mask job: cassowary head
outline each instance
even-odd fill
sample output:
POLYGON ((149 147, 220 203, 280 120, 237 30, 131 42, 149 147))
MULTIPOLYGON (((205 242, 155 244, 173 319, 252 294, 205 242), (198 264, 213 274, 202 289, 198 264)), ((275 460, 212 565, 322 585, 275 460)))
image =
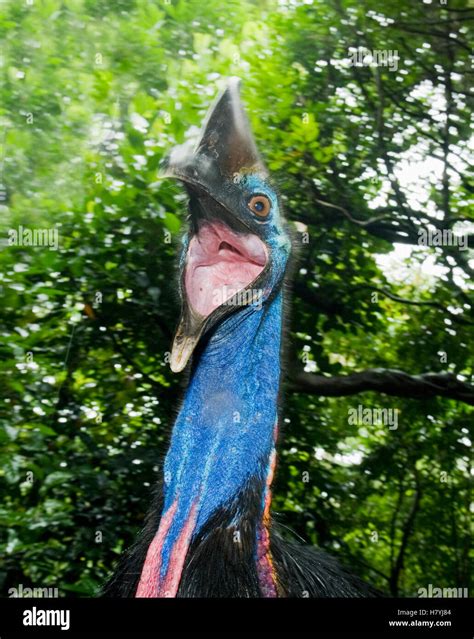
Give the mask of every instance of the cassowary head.
POLYGON ((190 228, 185 238, 181 261, 181 295, 183 304, 181 318, 172 348, 171 369, 177 373, 185 367, 200 337, 224 317, 244 307, 250 307, 259 312, 281 285, 290 251, 291 242, 282 214, 278 194, 269 182, 268 172, 260 157, 239 97, 239 80, 235 78, 230 80, 208 113, 199 141, 196 146, 186 143, 175 148, 163 162, 161 173, 162 177, 175 177, 184 183, 189 194, 190 228))

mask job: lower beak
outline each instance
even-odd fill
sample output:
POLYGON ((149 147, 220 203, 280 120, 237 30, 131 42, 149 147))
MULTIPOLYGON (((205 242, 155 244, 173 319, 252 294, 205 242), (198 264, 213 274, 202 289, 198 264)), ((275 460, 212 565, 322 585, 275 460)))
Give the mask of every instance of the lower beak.
POLYGON ((228 214, 215 214, 220 212, 220 206, 206 197, 203 202, 197 202, 192 195, 191 202, 193 231, 189 239, 181 281, 181 293, 183 301, 182 315, 172 348, 171 367, 174 372, 179 372, 184 368, 201 337, 207 328, 240 306, 254 304, 257 300, 253 297, 260 295, 257 284, 268 265, 268 250, 264 242, 256 235, 244 227, 237 229, 226 222, 228 214))
POLYGON ((183 313, 181 320, 174 338, 171 355, 170 366, 172 371, 176 373, 181 372, 187 364, 205 328, 205 318, 194 314, 190 308, 188 313, 183 313))

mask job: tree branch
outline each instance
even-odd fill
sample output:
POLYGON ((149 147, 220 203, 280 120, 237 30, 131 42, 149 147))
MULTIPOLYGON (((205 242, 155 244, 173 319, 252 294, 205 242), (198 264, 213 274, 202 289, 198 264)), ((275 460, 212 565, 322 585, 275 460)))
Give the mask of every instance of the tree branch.
POLYGON ((328 397, 334 397, 349 396, 363 392, 372 391, 384 393, 388 395, 416 399, 426 399, 438 396, 452 399, 474 405, 474 386, 458 379, 452 373, 426 373, 418 375, 410 375, 400 370, 377 368, 342 376, 334 376, 328 377, 302 371, 289 374, 288 385, 294 391, 328 397))
POLYGON ((415 519, 420 507, 421 497, 422 493, 418 476, 418 474, 415 467, 415 477, 416 489, 414 499, 407 518, 402 529, 402 538, 398 554, 390 575, 390 586, 391 594, 396 598, 399 594, 399 578, 404 566, 404 562, 409 540, 413 530, 415 519))

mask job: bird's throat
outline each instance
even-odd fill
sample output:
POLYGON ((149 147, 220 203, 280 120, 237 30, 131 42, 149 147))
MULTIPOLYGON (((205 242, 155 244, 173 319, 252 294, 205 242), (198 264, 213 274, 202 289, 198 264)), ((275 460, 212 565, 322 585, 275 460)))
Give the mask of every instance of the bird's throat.
POLYGON ((225 320, 207 342, 195 363, 183 404, 173 429, 171 443, 164 463, 164 506, 158 530, 148 550, 136 595, 140 597, 176 596, 190 545, 217 520, 219 513, 234 512, 232 520, 219 519, 235 544, 242 543, 240 527, 253 531, 250 545, 247 540, 241 553, 251 553, 262 596, 276 596, 276 586, 270 553, 268 528, 271 493, 270 487, 275 463, 275 442, 277 434, 277 407, 280 379, 280 358, 282 311, 281 291, 271 302, 260 309, 249 307, 240 310, 225 320), (243 493, 252 495, 244 505, 240 498, 243 493))

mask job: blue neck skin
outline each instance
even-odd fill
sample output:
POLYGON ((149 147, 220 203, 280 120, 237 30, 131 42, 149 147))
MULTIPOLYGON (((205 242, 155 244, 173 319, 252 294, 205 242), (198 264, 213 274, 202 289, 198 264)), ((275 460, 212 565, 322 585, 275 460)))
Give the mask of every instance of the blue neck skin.
POLYGON ((177 499, 177 510, 163 544, 161 571, 162 576, 166 573, 171 549, 188 518, 192 504, 197 502, 197 517, 194 534, 199 531, 216 509, 229 504, 252 476, 265 483, 270 455, 274 445, 274 429, 277 417, 277 404, 280 376, 280 355, 282 312, 282 291, 274 299, 260 308, 245 307, 225 319, 210 339, 193 371, 183 404, 174 427, 164 467, 165 485, 164 514, 177 499))

